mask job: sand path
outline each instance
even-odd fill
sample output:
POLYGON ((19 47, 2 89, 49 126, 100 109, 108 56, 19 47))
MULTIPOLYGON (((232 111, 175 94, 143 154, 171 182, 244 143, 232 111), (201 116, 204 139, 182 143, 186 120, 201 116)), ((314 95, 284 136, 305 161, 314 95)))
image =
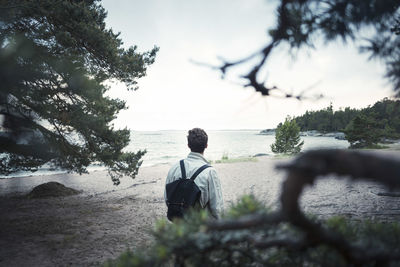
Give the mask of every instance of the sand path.
MULTIPOLYGON (((170 165, 161 165, 141 168, 137 179, 123 178, 120 186, 114 187, 106 172, 97 171, 87 175, 60 174, 58 175, 5 179, 0 180, 0 266, 91 266, 100 264, 109 258, 114 258, 128 248, 135 249, 141 246, 148 246, 152 240, 149 231, 157 219, 165 217, 166 209, 163 199, 165 177, 170 165), (40 199, 27 199, 20 196, 27 193, 35 186, 48 181, 56 181, 73 188, 84 191, 79 195, 67 197, 40 199)), ((353 184, 343 180, 328 179, 320 180, 313 188, 308 189, 302 200, 302 204, 307 212, 312 212, 323 217, 338 214, 342 214, 354 218, 364 218, 390 220, 400 220, 400 211, 399 198, 379 196, 376 194, 384 190, 381 186, 370 183, 353 184)), ((288 160, 262 157, 256 162, 223 163, 214 165, 220 176, 226 208, 230 206, 242 194, 253 193, 274 208, 278 207, 278 198, 284 173, 274 169, 275 164, 288 160)))

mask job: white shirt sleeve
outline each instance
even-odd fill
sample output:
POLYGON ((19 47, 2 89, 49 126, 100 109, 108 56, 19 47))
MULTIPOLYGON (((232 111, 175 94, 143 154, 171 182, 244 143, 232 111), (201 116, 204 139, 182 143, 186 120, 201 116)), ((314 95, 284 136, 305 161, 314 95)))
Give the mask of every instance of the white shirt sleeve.
POLYGON ((210 212, 213 217, 217 219, 221 216, 223 209, 223 199, 220 181, 216 172, 215 169, 211 169, 209 173, 210 173, 208 181, 209 202, 209 206, 210 212))

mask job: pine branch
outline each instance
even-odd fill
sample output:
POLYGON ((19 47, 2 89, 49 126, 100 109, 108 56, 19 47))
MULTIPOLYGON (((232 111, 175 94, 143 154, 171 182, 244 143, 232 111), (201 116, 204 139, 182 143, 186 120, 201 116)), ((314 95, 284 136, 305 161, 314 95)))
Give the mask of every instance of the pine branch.
POLYGON ((340 234, 324 227, 320 224, 308 219, 301 210, 299 206, 299 200, 306 185, 313 184, 317 179, 321 179, 330 174, 348 177, 354 180, 373 180, 392 188, 400 187, 399 175, 400 171, 400 155, 389 155, 372 152, 363 152, 347 150, 318 150, 305 152, 290 163, 280 164, 276 168, 288 171, 288 175, 283 184, 281 196, 281 209, 271 214, 258 214, 244 216, 236 220, 227 220, 215 221, 208 223, 208 231, 215 232, 257 228, 284 223, 289 223, 295 226, 305 234, 305 238, 296 239, 286 238, 269 239, 265 240, 258 238, 243 236, 231 242, 236 243, 249 242, 258 248, 283 247, 294 250, 300 251, 310 247, 315 247, 321 245, 327 245, 334 249, 344 257, 346 261, 355 265, 361 265, 371 262, 387 263, 391 261, 400 260, 400 251, 389 251, 377 248, 369 249, 357 244, 353 244, 340 234))

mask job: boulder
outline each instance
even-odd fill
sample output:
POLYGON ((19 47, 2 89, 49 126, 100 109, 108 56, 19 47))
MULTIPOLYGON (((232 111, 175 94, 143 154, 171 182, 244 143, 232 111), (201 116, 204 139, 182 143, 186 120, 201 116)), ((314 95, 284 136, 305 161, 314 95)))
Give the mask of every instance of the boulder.
POLYGON ((76 190, 72 188, 67 187, 60 183, 56 182, 49 182, 37 186, 33 188, 33 190, 26 196, 29 198, 38 198, 57 197, 61 197, 75 195, 81 193, 81 191, 76 190))

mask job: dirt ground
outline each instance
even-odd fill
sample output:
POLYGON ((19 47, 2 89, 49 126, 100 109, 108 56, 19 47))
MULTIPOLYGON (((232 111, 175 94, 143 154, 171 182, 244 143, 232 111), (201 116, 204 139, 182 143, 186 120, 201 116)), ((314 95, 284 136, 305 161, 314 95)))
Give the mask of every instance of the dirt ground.
MULTIPOLYGON (((134 180, 123 178, 125 183, 119 187, 114 187, 110 179, 105 172, 96 172, 91 174, 78 177, 78 181, 70 182, 61 175, 37 177, 18 178, 23 189, 36 186, 37 180, 57 181, 74 188, 84 190, 82 194, 66 197, 53 197, 41 199, 29 199, 23 196, 30 191, 12 193, 4 189, 8 180, 0 180, 3 185, 3 195, 0 199, 0 266, 97 266, 110 258, 114 258, 127 249, 133 249, 147 245, 152 241, 149 232, 157 219, 163 217, 166 210, 161 190, 160 194, 153 193, 152 187, 161 187, 161 177, 154 177, 146 181, 139 177, 134 180), (97 183, 98 178, 111 189, 108 190, 97 183), (79 180, 82 179, 82 186, 78 186, 79 180)), ((160 167, 167 172, 166 166, 160 167)))
MULTIPOLYGON (((123 178, 120 186, 114 187, 106 172, 99 171, 86 175, 60 174, 56 175, 6 179, 0 179, 0 266, 97 266, 110 258, 115 258, 128 248, 133 250, 150 245, 152 240, 150 232, 156 220, 165 218, 166 208, 163 198, 164 182, 170 165, 160 165, 158 166, 141 168, 137 179, 123 178), (24 196, 36 186, 49 181, 55 181, 84 192, 80 194, 67 197, 55 197, 40 199, 29 199, 24 196)), ((312 188, 307 189, 302 200, 302 205, 305 210, 323 217, 340 214, 353 218, 383 219, 400 220, 400 198, 378 195, 386 189, 373 183, 360 183, 354 184, 347 181, 329 178, 320 181, 312 188)), ((220 177, 226 209, 243 194, 252 193, 274 208, 279 207, 278 200, 281 183, 286 173, 278 171, 274 168, 275 164, 287 160, 262 157, 256 162, 239 162, 218 164, 214 165, 220 177)))

